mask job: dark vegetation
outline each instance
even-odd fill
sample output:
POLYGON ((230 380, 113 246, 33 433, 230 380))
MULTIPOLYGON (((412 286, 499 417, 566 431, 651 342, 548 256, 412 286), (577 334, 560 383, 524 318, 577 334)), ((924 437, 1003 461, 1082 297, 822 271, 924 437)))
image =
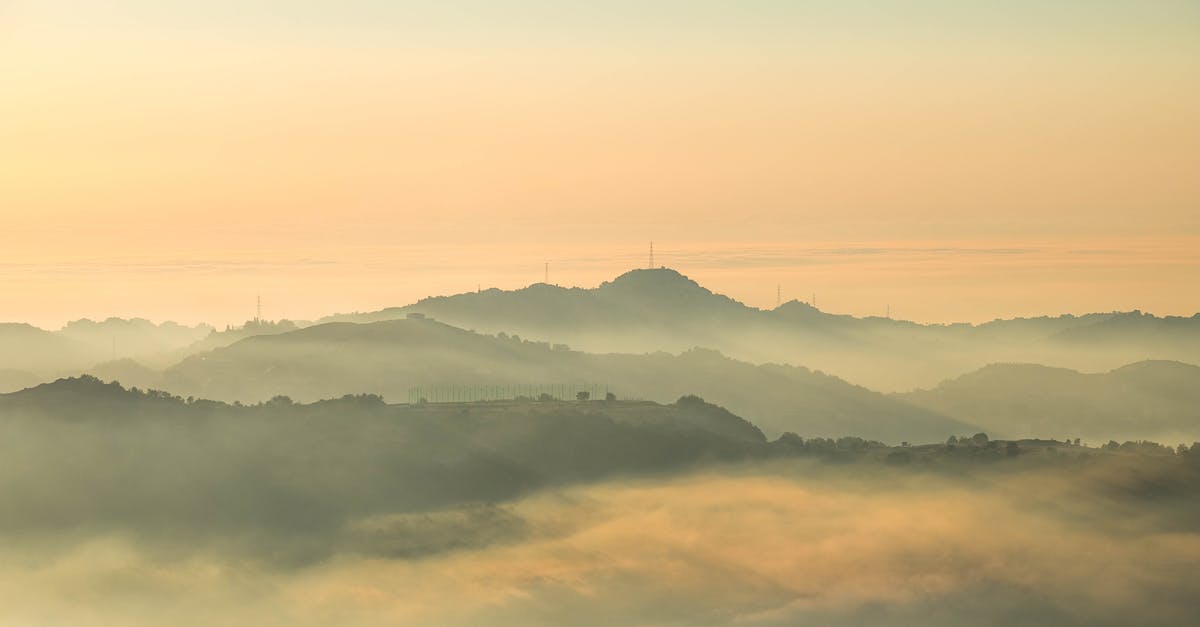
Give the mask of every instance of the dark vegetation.
POLYGON ((892 446, 857 437, 804 438, 790 432, 771 442, 754 425, 695 396, 684 396, 671 405, 613 400, 533 401, 390 405, 377 395, 351 395, 301 405, 283 396, 252 405, 230 404, 121 387, 86 377, 59 381, 0 397, 0 533, 9 538, 51 538, 74 533, 135 533, 146 541, 207 543, 213 549, 246 552, 270 563, 305 563, 341 550, 403 554, 455 548, 454 538, 424 539, 410 546, 389 535, 364 539, 345 530, 349 521, 371 516, 470 508, 470 519, 495 533, 520 533, 520 525, 492 525, 507 520, 500 504, 536 490, 604 479, 660 476, 721 465, 809 460, 830 468, 857 468, 864 472, 911 472, 950 476, 1043 469, 1051 473, 1092 473, 1106 498, 1142 499, 1160 496, 1188 500, 1200 495, 1200 446, 1172 448, 1144 442, 1087 447, 1071 442, 1030 440, 996 441, 982 434, 955 436, 946 443, 892 446), (1115 460, 1137 470, 1117 475, 1104 472, 1115 460))
POLYGON ((464 405, 387 405, 376 395, 353 395, 302 405, 282 396, 251 406, 181 398, 164 392, 127 389, 90 378, 61 380, 0 398, 0 488, 6 496, 0 504, 0 535, 61 535, 85 523, 93 533, 133 531, 149 539, 184 534, 215 541, 247 533, 247 545, 235 548, 286 561, 319 559, 334 548, 346 520, 376 514, 437 510, 464 504, 488 504, 508 500, 537 489, 610 477, 650 475, 763 456, 766 439, 754 425, 697 398, 684 398, 672 405, 608 401, 493 402, 464 405))

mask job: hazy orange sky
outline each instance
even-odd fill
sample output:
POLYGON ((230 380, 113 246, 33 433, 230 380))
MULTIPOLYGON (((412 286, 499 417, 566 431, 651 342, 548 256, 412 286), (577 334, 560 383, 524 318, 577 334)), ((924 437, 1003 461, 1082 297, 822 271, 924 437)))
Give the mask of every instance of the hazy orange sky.
POLYGON ((249 318, 258 292, 268 317, 310 318, 337 311, 367 310, 480 286, 519 287, 542 279, 542 262, 550 261, 552 283, 591 286, 644 262, 648 241, 657 241, 660 261, 753 306, 774 307, 776 288, 832 311, 942 321, 1139 308, 1163 315, 1200 311, 1200 5, 1193 1, 794 0, 416 1, 0 1, 0 319, 54 326, 72 318, 117 315, 224 324, 249 318))

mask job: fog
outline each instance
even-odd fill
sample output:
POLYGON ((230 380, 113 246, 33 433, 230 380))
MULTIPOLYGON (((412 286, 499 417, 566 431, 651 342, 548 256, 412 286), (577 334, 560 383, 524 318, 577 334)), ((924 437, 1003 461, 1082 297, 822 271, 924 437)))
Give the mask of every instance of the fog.
POLYGON ((981 435, 958 443, 892 448, 859 440, 802 442, 795 435, 772 442, 745 420, 696 398, 669 405, 616 401, 459 403, 392 407, 366 395, 300 406, 282 398, 253 408, 131 391, 90 379, 76 378, 0 398, 0 624, 573 625, 1013 624, 1074 625, 1180 624, 1196 613, 1200 584, 1191 576, 1200 554, 1200 445, 1179 450, 1147 445, 1093 448, 1058 442, 994 442, 981 435))
POLYGON ((631 270, 593 289, 567 288, 540 283, 514 291, 490 290, 423 299, 414 304, 372 312, 329 316, 322 321, 369 322, 401 318, 410 313, 427 315, 454 326, 489 333, 503 332, 555 343, 565 343, 589 353, 666 351, 676 353, 699 347, 717 350, 728 356, 753 363, 784 363, 817 369, 881 392, 903 392, 935 385, 992 363, 1035 363, 1090 372, 1105 371, 1148 358, 1200 363, 1200 317, 1158 317, 1138 311, 1046 316, 993 321, 985 324, 923 324, 885 317, 855 317, 822 310, 814 303, 791 300, 771 309, 754 308, 712 291, 671 268, 631 270))
POLYGON ((698 394, 752 420, 772 438, 786 431, 824 437, 855 435, 889 442, 930 441, 980 429, 1003 437, 1081 437, 1095 442, 1110 439, 1192 439, 1200 436, 1200 416, 1194 412, 1200 372, 1189 364, 1200 363, 1200 317, 1155 317, 1137 311, 1005 320, 978 325, 925 325, 885 318, 836 315, 794 300, 770 310, 753 308, 713 292, 671 269, 632 270, 591 290, 536 284, 520 290, 489 290, 425 299, 408 306, 326 317, 319 323, 255 320, 223 331, 140 320, 77 321, 54 333, 23 325, 0 325, 0 393, 83 372, 137 387, 163 389, 178 395, 254 403, 282 394, 305 401, 362 393, 379 394, 393 402, 408 400, 409 389, 420 386, 585 384, 609 386, 619 397, 669 402, 686 394, 698 394), (999 373, 997 364, 1028 364, 1025 375, 999 373), (1158 366, 1130 368, 1151 359, 1158 366))
POLYGON ((655 480, 607 482, 539 492, 505 506, 350 520, 344 531, 353 538, 372 537, 395 549, 389 555, 365 554, 353 540, 322 561, 289 567, 199 548, 182 537, 164 546, 142 541, 134 529, 56 539, 53 546, 5 545, 0 575, 3 623, 99 625, 119 623, 314 625, 340 624, 515 625, 854 625, 880 623, 903 625, 1179 625, 1194 619, 1200 584, 1191 576, 1200 554, 1194 493, 1172 495, 1193 500, 1181 513, 1168 505, 1115 492, 1103 467, 1082 478, 1026 472, 955 479, 925 475, 864 475, 797 462, 748 465, 655 480))
POLYGON ((1200 317, 1169 319, 1133 314, 1102 314, 947 327, 833 316, 796 302, 772 311, 750 309, 665 270, 630 275, 596 290, 565 290, 543 285, 512 293, 489 291, 315 324, 261 321, 221 331, 136 320, 75 323, 57 332, 0 324, 0 392, 0 424, 0 625, 277 625, 596 626, 984 625, 1107 626, 1188 624, 1200 613, 1200 463, 1200 368, 1184 361, 1200 355, 1200 317), (486 400, 421 396, 437 387, 489 391, 486 400), (114 333, 137 355, 111 354, 114 333), (925 390, 885 393, 916 382, 931 382, 925 390))

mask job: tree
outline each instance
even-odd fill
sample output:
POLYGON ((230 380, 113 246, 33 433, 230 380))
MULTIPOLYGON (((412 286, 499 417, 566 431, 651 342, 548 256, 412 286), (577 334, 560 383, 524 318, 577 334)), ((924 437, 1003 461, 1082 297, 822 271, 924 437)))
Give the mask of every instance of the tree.
POLYGON ((577 401, 588 401, 590 398, 590 392, 586 391, 579 391, 576 396, 577 401))
POLYGON ((971 437, 971 441, 977 446, 986 446, 989 440, 989 438, 986 433, 979 432, 975 434, 971 437))
POLYGON ((617 400, 617 398, 615 394, 611 392, 607 392, 605 395, 605 400, 610 402, 613 401, 617 400))

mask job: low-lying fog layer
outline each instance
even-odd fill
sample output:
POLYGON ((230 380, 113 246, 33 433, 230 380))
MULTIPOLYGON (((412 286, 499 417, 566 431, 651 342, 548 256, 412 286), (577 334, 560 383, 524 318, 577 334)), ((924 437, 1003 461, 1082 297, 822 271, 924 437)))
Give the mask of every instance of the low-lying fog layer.
MULTIPOLYGON (((338 549, 325 560, 295 564, 260 559, 252 547, 230 552, 182 537, 143 539, 136 524, 123 529, 83 520, 56 536, 19 542, 7 537, 0 553, 0 624, 485 625, 1060 625, 1186 624, 1200 611, 1200 582, 1193 576, 1200 561, 1200 530, 1194 473, 1182 478, 1133 456, 1113 456, 1099 465, 975 473, 958 479, 886 467, 864 470, 799 460, 763 462, 644 481, 627 480, 545 490, 507 504, 465 506, 435 512, 367 515, 345 521, 338 549)), ((225 535, 231 547, 245 542, 237 525, 196 533, 225 535)))

